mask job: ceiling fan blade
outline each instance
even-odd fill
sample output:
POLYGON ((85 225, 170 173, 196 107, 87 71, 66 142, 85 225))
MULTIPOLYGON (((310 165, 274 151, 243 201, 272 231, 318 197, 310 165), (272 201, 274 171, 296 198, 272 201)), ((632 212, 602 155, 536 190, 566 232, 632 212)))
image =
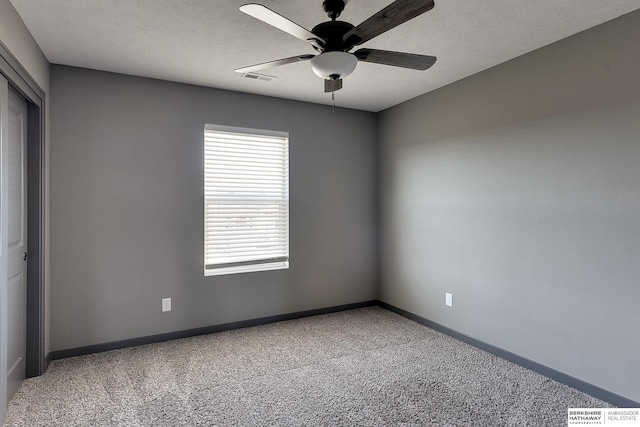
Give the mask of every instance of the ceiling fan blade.
POLYGON ((324 41, 308 30, 270 9, 260 4, 251 3, 243 5, 239 9, 240 11, 283 31, 301 40, 308 42, 317 49, 322 47, 324 45, 324 41))
POLYGON ((326 93, 334 92, 341 89, 342 87, 342 79, 325 79, 324 90, 325 94, 326 93))
POLYGON ((301 61, 306 61, 312 59, 315 55, 301 55, 297 56, 291 57, 254 65, 236 69, 235 71, 239 73, 248 73, 265 69, 288 64, 301 61))
POLYGON ((369 62, 418 70, 425 70, 429 68, 435 63, 437 58, 433 56, 420 55, 416 54, 363 48, 356 51, 354 55, 361 61, 369 62))
POLYGON ((353 45, 359 45, 420 15, 432 9, 435 5, 433 0, 397 0, 372 16, 345 34, 343 40, 353 45))

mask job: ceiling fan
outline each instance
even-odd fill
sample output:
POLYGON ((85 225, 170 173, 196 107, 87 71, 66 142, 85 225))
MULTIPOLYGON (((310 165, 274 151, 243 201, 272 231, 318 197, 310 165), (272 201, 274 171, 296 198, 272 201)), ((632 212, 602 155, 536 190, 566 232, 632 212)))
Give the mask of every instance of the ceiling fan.
POLYGON ((311 67, 317 75, 325 80, 324 92, 334 92, 342 88, 342 79, 352 73, 356 67, 358 61, 362 61, 418 70, 426 70, 436 62, 436 57, 402 52, 362 48, 350 53, 351 49, 434 8, 434 0, 397 0, 375 14, 357 26, 337 19, 349 0, 323 0, 323 8, 331 20, 317 25, 310 31, 266 7, 255 3, 247 4, 240 7, 241 11, 310 44, 319 53, 315 55, 308 54, 295 56, 236 69, 240 73, 250 73, 269 68, 302 61, 311 61, 311 67))

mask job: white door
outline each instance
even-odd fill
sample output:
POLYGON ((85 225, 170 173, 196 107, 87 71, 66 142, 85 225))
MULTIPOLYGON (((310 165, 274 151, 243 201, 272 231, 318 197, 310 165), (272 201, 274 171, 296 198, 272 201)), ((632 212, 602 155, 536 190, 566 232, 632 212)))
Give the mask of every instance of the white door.
POLYGON ((8 227, 6 239, 7 249, 7 391, 7 401, 9 401, 24 379, 26 370, 26 308, 27 272, 27 211, 26 207, 27 195, 26 153, 27 131, 27 106, 25 100, 9 89, 8 116, 7 164, 7 219, 8 227))

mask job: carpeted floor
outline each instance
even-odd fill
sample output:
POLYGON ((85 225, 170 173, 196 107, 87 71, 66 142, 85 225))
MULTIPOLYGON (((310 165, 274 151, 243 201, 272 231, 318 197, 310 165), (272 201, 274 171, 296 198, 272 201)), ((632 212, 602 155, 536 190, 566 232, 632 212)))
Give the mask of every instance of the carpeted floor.
POLYGON ((215 334, 55 361, 43 376, 25 381, 10 403, 6 426, 373 426, 399 425, 474 426, 566 426, 567 407, 611 407, 606 403, 378 307, 371 307, 215 334))

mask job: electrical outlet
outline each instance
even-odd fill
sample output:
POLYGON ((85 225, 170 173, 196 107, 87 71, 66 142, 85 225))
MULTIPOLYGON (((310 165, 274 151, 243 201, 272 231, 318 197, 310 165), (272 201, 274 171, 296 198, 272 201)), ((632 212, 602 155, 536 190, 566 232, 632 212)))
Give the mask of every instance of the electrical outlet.
POLYGON ((445 293, 445 304, 450 307, 452 307, 452 294, 450 293, 445 293))
POLYGON ((162 312, 167 312, 171 311, 171 298, 163 298, 162 301, 162 312))

